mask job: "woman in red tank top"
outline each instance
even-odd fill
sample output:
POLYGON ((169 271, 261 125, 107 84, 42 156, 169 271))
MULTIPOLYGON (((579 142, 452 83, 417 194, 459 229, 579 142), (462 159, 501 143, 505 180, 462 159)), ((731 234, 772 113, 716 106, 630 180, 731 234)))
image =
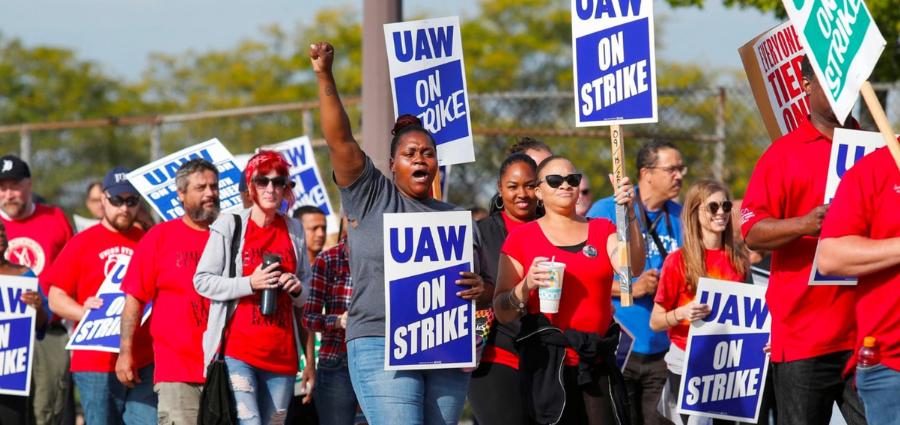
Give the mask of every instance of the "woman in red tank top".
MULTIPOLYGON (((582 176, 566 158, 552 155, 543 161, 537 170, 536 196, 545 207, 545 215, 512 231, 503 245, 499 262, 498 282, 494 300, 495 315, 501 323, 512 323, 527 313, 546 315, 553 326, 563 331, 574 330, 588 335, 605 336, 611 323, 611 293, 614 272, 620 267, 615 225, 607 219, 588 219, 575 213, 582 176), (538 289, 552 286, 550 270, 537 264, 552 259, 565 264, 557 312, 541 313, 538 289)), ((562 370, 565 402, 557 417, 549 418, 551 423, 615 423, 615 412, 610 393, 610 381, 599 362, 588 365, 592 378, 588 384, 579 385, 579 355, 570 347, 565 350, 564 366, 562 370)), ((643 271, 645 254, 643 242, 632 203, 635 188, 626 177, 616 192, 616 203, 627 205, 631 240, 630 255, 633 260, 632 275, 636 277, 643 271)), ((539 421, 547 419, 545 412, 529 411, 539 421)), ((508 391, 520 391, 516 387, 508 391)), ((543 397, 543 393, 534 396, 543 397)))

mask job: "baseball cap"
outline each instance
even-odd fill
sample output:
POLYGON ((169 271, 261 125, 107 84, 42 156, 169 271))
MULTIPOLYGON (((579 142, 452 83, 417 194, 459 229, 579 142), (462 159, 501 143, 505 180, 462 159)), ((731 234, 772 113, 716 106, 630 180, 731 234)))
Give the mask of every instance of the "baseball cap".
POLYGON ((138 192, 126 177, 126 175, 132 171, 128 167, 118 166, 107 172, 103 180, 102 190, 108 193, 109 196, 114 197, 126 193, 137 195, 141 195, 138 192))
POLYGON ((13 155, 7 155, 0 158, 0 180, 11 179, 19 181, 31 177, 30 170, 27 164, 18 157, 13 155))
POLYGON ((240 179, 239 184, 239 192, 244 192, 249 190, 245 173, 245 171, 241 171, 240 179))

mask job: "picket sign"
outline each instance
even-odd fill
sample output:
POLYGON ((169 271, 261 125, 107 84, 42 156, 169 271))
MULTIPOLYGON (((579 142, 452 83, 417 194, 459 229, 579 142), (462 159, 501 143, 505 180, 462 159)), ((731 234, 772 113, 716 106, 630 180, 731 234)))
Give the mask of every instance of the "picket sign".
POLYGON ((753 423, 757 423, 769 362, 769 355, 762 350, 770 339, 771 319, 765 299, 766 288, 743 283, 700 278, 698 283, 695 302, 699 304, 708 304, 712 311, 706 318, 691 322, 685 353, 685 359, 678 399, 678 413, 682 414, 753 423))
POLYGON ((473 271, 473 234, 471 213, 467 211, 384 214, 385 326, 385 370, 468 368, 476 366, 475 301, 463 299, 456 295, 461 288, 455 283, 461 271, 473 271))
POLYGON ((0 394, 12 395, 26 397, 30 395, 30 386, 33 368, 33 354, 35 343, 35 327, 36 313, 35 309, 22 302, 20 296, 27 291, 38 291, 38 279, 31 277, 10 276, 2 275, 0 279, 0 394))

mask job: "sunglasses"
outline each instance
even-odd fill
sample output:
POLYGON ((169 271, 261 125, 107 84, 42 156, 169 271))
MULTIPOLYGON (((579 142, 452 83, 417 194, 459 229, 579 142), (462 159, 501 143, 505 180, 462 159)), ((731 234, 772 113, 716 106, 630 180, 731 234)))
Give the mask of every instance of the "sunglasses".
POLYGON ((706 206, 712 215, 717 214, 720 207, 724 213, 729 213, 732 211, 733 203, 730 201, 726 201, 719 203, 715 202, 711 202, 706 206))
POLYGON ((554 189, 559 188, 564 181, 569 184, 569 186, 577 188, 580 184, 582 179, 582 174, 570 174, 566 176, 554 175, 547 175, 538 182, 538 186, 542 182, 546 181, 549 186, 554 189))
POLYGON ((140 197, 132 197, 124 198, 117 196, 111 197, 107 196, 107 200, 115 207, 120 207, 125 204, 128 207, 134 207, 138 205, 140 201, 140 197))
POLYGON ((284 176, 280 176, 272 178, 267 177, 263 176, 259 176, 252 179, 253 183, 260 189, 263 189, 268 187, 271 182, 276 189, 282 189, 286 187, 288 183, 288 178, 284 176))

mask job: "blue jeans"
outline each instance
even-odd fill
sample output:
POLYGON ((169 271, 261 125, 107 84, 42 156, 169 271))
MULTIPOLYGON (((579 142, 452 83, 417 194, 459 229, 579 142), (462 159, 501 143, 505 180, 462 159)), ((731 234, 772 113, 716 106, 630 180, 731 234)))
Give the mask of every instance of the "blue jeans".
POLYGON ((293 388, 295 375, 283 375, 263 370, 250 365, 240 360, 227 356, 225 358, 235 399, 239 423, 243 425, 259 425, 263 423, 283 423, 287 417, 287 410, 293 396, 293 388), (267 418, 264 422, 261 418, 267 418))
POLYGON ((457 424, 463 410, 470 374, 457 369, 443 369, 388 371, 384 370, 385 358, 385 342, 383 337, 365 337, 351 340, 347 343, 350 373, 354 390, 367 419, 371 425, 393 424, 457 424))
POLYGON ((351 425, 355 423, 357 400, 356 395, 353 390, 346 353, 342 353, 338 359, 330 360, 319 359, 317 366, 315 386, 313 390, 314 394, 315 405, 321 425, 351 425))
POLYGON ((900 406, 897 402, 897 394, 900 394, 900 372, 882 365, 878 365, 870 368, 856 368, 856 382, 857 390, 865 408, 867 422, 871 425, 894 424, 900 416, 900 406))
POLYGON ((72 375, 81 397, 85 420, 86 424, 106 424, 149 425, 157 424, 157 409, 158 399, 153 389, 154 364, 139 369, 138 376, 141 382, 135 384, 134 388, 128 388, 119 382, 114 372, 105 373, 99 372, 73 372, 72 375))

